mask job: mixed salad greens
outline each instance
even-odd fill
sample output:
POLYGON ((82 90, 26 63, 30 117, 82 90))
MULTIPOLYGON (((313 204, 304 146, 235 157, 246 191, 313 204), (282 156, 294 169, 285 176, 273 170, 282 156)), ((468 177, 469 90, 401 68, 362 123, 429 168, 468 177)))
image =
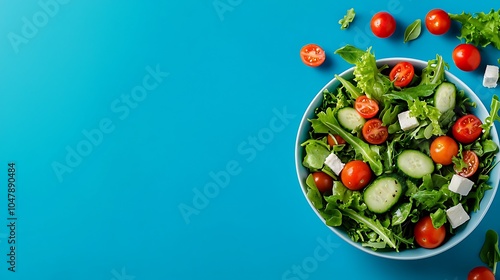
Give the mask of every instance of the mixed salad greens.
MULTIPOLYGON (((499 120, 500 102, 496 96, 492 100, 490 116, 480 122, 480 134, 466 141, 453 132, 462 116, 471 116, 470 108, 477 106, 464 93, 444 78, 448 66, 438 54, 421 72, 413 71, 412 76, 403 76, 406 68, 392 69, 386 65, 378 68, 375 57, 370 48, 365 51, 348 45, 334 52, 349 63, 354 64, 354 77, 351 81, 336 75, 341 85, 333 91, 324 90, 322 104, 315 110, 315 118, 310 119, 311 127, 309 139, 301 144, 306 152, 302 164, 311 172, 307 179, 307 197, 329 226, 343 227, 351 239, 375 250, 403 250, 421 246, 415 239, 415 225, 425 217, 430 217, 434 228, 446 227, 447 238, 457 230, 448 224, 447 209, 460 204, 467 213, 478 210, 485 192, 490 189, 489 174, 495 165, 495 155, 498 149, 490 134, 494 120, 499 120), (455 140, 458 151, 452 155, 452 163, 437 161, 432 153, 434 140, 444 135, 455 140), (464 195, 451 191, 448 187, 453 176, 457 173, 473 181, 474 185, 468 194, 464 195), (352 110, 362 98, 376 104, 375 114, 361 117, 352 110), (399 115, 404 112, 419 123, 403 129, 399 115), (341 172, 324 163, 333 155, 343 167, 341 172), (465 156, 470 150, 476 155, 475 162, 465 156), (368 175, 362 165, 370 167, 368 175)), ((470 129, 466 123, 459 129, 470 129)))

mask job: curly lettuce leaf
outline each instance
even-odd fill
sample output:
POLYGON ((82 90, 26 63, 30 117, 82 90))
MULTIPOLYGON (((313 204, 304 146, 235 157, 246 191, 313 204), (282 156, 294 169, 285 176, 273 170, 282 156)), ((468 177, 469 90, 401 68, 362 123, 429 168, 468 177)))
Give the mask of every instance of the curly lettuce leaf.
POLYGON ((441 112, 435 107, 431 105, 424 101, 416 99, 416 100, 408 102, 409 107, 410 111, 410 116, 416 117, 420 120, 425 121, 427 120, 431 123, 429 124, 431 131, 432 135, 439 136, 444 134, 441 128, 440 122, 441 112))
POLYGON ((371 53, 371 48, 369 48, 361 57, 359 61, 355 64, 354 73, 354 79, 357 83, 357 87, 361 89, 369 98, 376 100, 379 104, 383 103, 383 97, 386 92, 391 88, 391 82, 387 76, 381 74, 376 64, 376 60, 374 54, 371 53))
POLYGON ((343 29, 347 29, 349 27, 350 23, 352 23, 355 17, 355 12, 354 8, 350 8, 352 9, 347 10, 346 15, 341 19, 340 19, 338 23, 342 26, 340 27, 343 31, 343 29))
POLYGON ((451 19, 461 23, 461 34, 457 38, 465 40, 466 43, 471 43, 477 46, 485 47, 491 43, 495 48, 500 49, 500 9, 496 11, 492 8, 488 14, 483 12, 472 14, 463 12, 460 14, 449 14, 451 19))

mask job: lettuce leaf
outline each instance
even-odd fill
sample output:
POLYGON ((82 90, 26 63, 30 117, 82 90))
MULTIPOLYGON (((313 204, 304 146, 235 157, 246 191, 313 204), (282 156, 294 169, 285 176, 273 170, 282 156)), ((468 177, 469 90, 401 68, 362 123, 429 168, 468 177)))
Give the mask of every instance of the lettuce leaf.
POLYGON ((376 60, 374 54, 371 53, 371 48, 369 48, 361 57, 359 61, 355 64, 356 66, 353 73, 354 75, 354 79, 357 83, 357 87, 358 87, 370 98, 376 100, 379 104, 383 103, 383 95, 388 91, 391 86, 391 82, 387 76, 381 74, 376 64, 376 60))
POLYGON ((496 11, 492 8, 488 14, 483 12, 472 14, 463 12, 460 14, 449 14, 451 19, 461 23, 461 33, 458 37, 460 40, 464 39, 466 43, 471 43, 477 46, 485 47, 491 43, 495 48, 500 49, 500 9, 496 11))

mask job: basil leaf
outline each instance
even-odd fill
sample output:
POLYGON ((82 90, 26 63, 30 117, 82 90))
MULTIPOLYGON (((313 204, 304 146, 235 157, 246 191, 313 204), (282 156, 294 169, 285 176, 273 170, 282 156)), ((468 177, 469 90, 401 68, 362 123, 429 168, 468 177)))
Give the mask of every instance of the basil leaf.
POLYGON ((409 41, 414 40, 418 38, 421 32, 421 20, 419 19, 417 19, 407 27, 404 33, 404 43, 408 42, 409 41))
POLYGON ((496 271, 496 265, 499 260, 500 262, 500 254, 498 244, 498 235, 495 231, 490 229, 486 233, 485 240, 483 245, 480 251, 480 259, 493 270, 494 275, 496 271))
POLYGON ((365 53, 366 52, 362 50, 355 47, 351 45, 347 45, 345 46, 340 48, 335 51, 334 54, 338 54, 339 55, 347 62, 351 64, 356 64, 361 58, 365 53))

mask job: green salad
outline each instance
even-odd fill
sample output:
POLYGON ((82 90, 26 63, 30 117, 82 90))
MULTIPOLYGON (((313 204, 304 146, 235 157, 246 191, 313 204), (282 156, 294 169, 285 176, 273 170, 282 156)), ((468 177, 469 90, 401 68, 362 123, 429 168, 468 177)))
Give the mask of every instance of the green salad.
POLYGON ((471 108, 477 105, 444 76, 448 66, 440 55, 428 61, 427 66, 420 71, 407 61, 400 62, 394 66, 377 66, 375 57, 370 48, 365 51, 349 45, 334 52, 354 66, 353 79, 349 80, 336 75, 340 83, 337 89, 324 90, 322 103, 315 111, 315 118, 309 119, 311 126, 308 139, 301 144, 304 150, 303 166, 311 172, 306 180, 307 197, 329 226, 344 228, 351 239, 375 250, 402 250, 419 247, 434 248, 446 242, 460 226, 468 221, 470 213, 479 210, 482 197, 492 187, 488 184, 490 172, 496 164, 495 157, 498 147, 489 134, 495 120, 499 120, 500 101, 495 95, 492 100, 490 116, 482 120, 471 113, 471 108))

